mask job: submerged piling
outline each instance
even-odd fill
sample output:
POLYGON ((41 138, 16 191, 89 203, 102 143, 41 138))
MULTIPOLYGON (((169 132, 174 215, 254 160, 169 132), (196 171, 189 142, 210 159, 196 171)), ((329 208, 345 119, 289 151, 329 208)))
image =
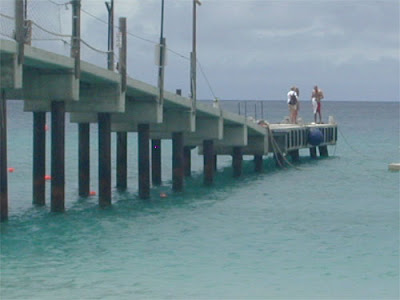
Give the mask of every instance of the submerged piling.
POLYGON ((150 136, 149 128, 149 124, 138 124, 138 155, 139 189, 139 198, 146 199, 150 198, 150 170, 149 166, 150 162, 149 142, 150 136))
POLYGON ((127 188, 127 132, 117 132, 117 145, 116 149, 117 153, 116 180, 117 181, 116 185, 119 190, 126 190, 127 188))
POLYGON ((78 181, 79 196, 84 197, 89 196, 90 190, 90 123, 78 123, 78 143, 79 141, 78 150, 78 181))
POLYGON ((63 212, 65 209, 65 102, 61 101, 53 101, 51 104, 51 212, 63 212))
POLYGON ((172 155, 173 183, 173 191, 178 192, 183 191, 184 179, 184 170, 183 137, 183 132, 174 132, 172 135, 172 155))
POLYGON ((152 139, 151 156, 151 161, 152 173, 151 171, 152 179, 152 183, 155 185, 160 185, 162 181, 161 174, 161 140, 159 139, 152 139))
POLYGON ((46 152, 46 112, 33 112, 33 179, 33 205, 45 205, 45 174, 46 152))
POLYGON ((203 155, 204 183, 205 185, 209 185, 213 184, 214 171, 215 167, 214 160, 214 147, 213 140, 204 140, 203 143, 203 155))
POLYGON ((98 123, 99 131, 98 129, 99 147, 99 206, 102 207, 111 206, 111 118, 110 113, 98 113, 98 123))
POLYGON ((242 162, 243 158, 242 153, 242 148, 240 147, 233 147, 232 160, 233 173, 233 177, 240 177, 242 173, 242 162))

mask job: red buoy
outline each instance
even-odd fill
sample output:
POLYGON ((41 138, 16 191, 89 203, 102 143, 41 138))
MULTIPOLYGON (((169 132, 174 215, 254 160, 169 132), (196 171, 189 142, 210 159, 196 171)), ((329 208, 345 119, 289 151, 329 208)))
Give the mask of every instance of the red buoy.
POLYGON ((49 129, 49 127, 46 123, 44 130, 45 128, 45 131, 48 131, 49 129))
POLYGON ((167 198, 168 196, 166 193, 162 192, 160 194, 161 199, 162 198, 167 198))
POLYGON ((8 170, 9 173, 13 173, 15 170, 15 168, 11 167, 9 167, 8 170))
POLYGON ((44 178, 46 180, 51 180, 52 179, 50 175, 45 175, 44 178))
POLYGON ((94 191, 90 191, 89 194, 91 196, 95 196, 96 194, 96 192, 94 191))

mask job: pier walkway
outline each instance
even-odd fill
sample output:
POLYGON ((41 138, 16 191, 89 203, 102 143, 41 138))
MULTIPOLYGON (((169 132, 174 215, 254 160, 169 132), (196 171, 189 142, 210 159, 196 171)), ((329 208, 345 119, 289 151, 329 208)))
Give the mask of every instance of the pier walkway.
POLYGON ((89 123, 97 123, 99 127, 99 184, 98 191, 99 205, 103 207, 111 205, 111 132, 117 132, 116 186, 120 189, 127 189, 127 137, 129 132, 138 132, 138 152, 139 196, 144 199, 150 198, 150 187, 161 183, 161 139, 172 139, 173 191, 183 191, 185 176, 190 176, 191 150, 197 147, 204 158, 204 183, 212 185, 217 155, 232 155, 233 176, 241 176, 243 155, 254 155, 255 172, 262 172, 264 155, 273 154, 278 164, 284 164, 287 156, 293 161, 299 159, 299 149, 309 148, 311 157, 317 157, 317 147, 321 156, 328 156, 327 146, 337 144, 337 124, 300 125, 292 124, 268 124, 264 127, 240 115, 223 110, 219 106, 209 105, 180 95, 180 91, 169 92, 127 76, 126 65, 126 19, 120 18, 122 44, 118 71, 102 68, 81 60, 79 54, 79 39, 71 58, 33 47, 23 41, 16 30, 16 40, 0 39, 1 103, 0 107, 1 123, 0 139, 1 219, 6 221, 8 214, 7 165, 7 122, 6 99, 24 100, 24 111, 33 113, 33 204, 45 205, 45 137, 44 130, 47 111, 51 113, 51 210, 55 212, 64 211, 65 112, 70 112, 70 121, 79 125, 79 155, 78 159, 79 169, 79 195, 89 196, 90 169, 89 144, 89 123), (316 144, 309 141, 310 132, 317 128, 322 134, 322 139, 316 144))

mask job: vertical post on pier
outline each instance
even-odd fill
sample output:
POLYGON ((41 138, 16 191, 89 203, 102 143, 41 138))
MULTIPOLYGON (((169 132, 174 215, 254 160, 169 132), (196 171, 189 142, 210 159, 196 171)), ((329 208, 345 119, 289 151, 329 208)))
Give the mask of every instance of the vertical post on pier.
POLYGON ((108 12, 108 48, 107 59, 108 69, 110 70, 114 70, 114 19, 114 0, 110 0, 110 2, 105 2, 106 7, 108 12))
POLYGON ((22 64, 24 61, 24 46, 25 40, 24 19, 24 5, 23 0, 15 0, 15 37, 16 41, 18 44, 18 64, 22 64))
POLYGON ((0 117, 1 115, 0 122, 0 222, 6 221, 8 218, 8 185, 7 162, 7 118, 6 97, 5 92, 2 88, 1 92, 0 107, 0 117))
POLYGON ((98 123, 99 153, 99 207, 106 207, 111 205, 111 118, 110 113, 98 113, 98 123))
POLYGON ((326 145, 324 146, 320 146, 318 147, 320 156, 322 157, 326 157, 330 156, 328 154, 328 149, 326 145))
POLYGON ((242 173, 242 163, 243 159, 242 152, 242 148, 240 147, 233 147, 232 160, 233 173, 233 177, 240 177, 242 173))
POLYGON ((63 212, 65 209, 65 102, 61 101, 53 101, 51 104, 51 179, 51 212, 63 212))
POLYGON ((310 153, 310 157, 314 159, 318 158, 317 157, 317 152, 316 147, 310 147, 309 149, 310 153))
POLYGON ((290 156, 293 162, 298 162, 300 158, 299 155, 299 151, 297 148, 296 150, 292 150, 288 153, 290 156))
POLYGON ((127 186, 127 132, 117 132, 117 156, 116 179, 117 183, 116 185, 119 190, 126 190, 127 186))
POLYGON ((71 1, 72 7, 72 30, 71 53, 71 57, 73 57, 75 62, 75 68, 74 70, 75 78, 80 78, 80 29, 81 7, 81 0, 73 0, 71 1))
MULTIPOLYGON (((117 138, 117 176, 117 188, 124 191, 127 187, 127 136, 128 136, 127 132, 116 132, 117 138)), ((119 25, 121 36, 121 45, 119 55, 120 60, 118 72, 119 71, 121 78, 121 93, 126 93, 126 78, 127 74, 126 69, 127 48, 126 29, 126 18, 119 18, 119 25)), ((113 50, 113 29, 109 27, 109 51, 113 50)), ((109 64, 108 68, 113 71, 113 59, 111 65, 109 57, 109 64)), ((112 0, 110 9, 112 10, 110 14, 113 15, 113 2, 112 0)), ((113 24, 113 19, 109 21, 113 24)))
POLYGON ((214 170, 214 145, 213 140, 204 140, 203 143, 203 151, 204 179, 204 184, 209 185, 213 184, 214 170))
POLYGON ((160 185, 162 181, 161 178, 161 140, 159 139, 152 139, 151 155, 151 159, 152 173, 151 171, 152 177, 152 183, 155 185, 160 185))
POLYGON ((254 155, 254 162, 255 172, 260 173, 263 171, 263 156, 261 155, 254 155))
POLYGON ((150 137, 149 124, 138 124, 138 160, 139 171, 138 169, 139 175, 139 198, 146 199, 150 198, 150 170, 149 166, 150 162, 149 147, 149 141, 150 137))
POLYGON ((173 177, 173 191, 177 192, 181 192, 183 190, 184 180, 184 166, 183 143, 183 132, 173 132, 172 137, 172 148, 173 155, 172 159, 173 177))
POLYGON ((46 150, 46 133, 45 129, 46 123, 46 112, 34 112, 33 115, 33 204, 38 205, 45 205, 45 172, 46 150))
POLYGON ((78 161, 79 192, 79 196, 84 197, 89 196, 90 190, 90 123, 78 123, 78 138, 79 142, 78 149, 79 154, 78 161))
POLYGON ((183 150, 184 160, 184 174, 186 177, 190 177, 191 175, 191 151, 192 147, 190 146, 185 146, 183 150))

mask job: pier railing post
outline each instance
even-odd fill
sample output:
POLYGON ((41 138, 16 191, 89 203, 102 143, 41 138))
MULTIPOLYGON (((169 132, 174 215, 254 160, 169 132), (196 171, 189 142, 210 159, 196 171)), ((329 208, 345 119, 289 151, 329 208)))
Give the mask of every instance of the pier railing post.
POLYGON ((63 212, 65 209, 65 102, 61 101, 53 101, 51 104, 51 175, 51 212, 63 212))
POLYGON ((139 184, 139 197, 142 199, 146 199, 150 198, 150 170, 149 165, 150 161, 149 148, 149 141, 150 137, 149 130, 149 124, 138 124, 138 162, 139 184))
POLYGON ((7 120, 6 97, 5 92, 2 88, 1 92, 0 107, 0 117, 1 115, 0 122, 0 222, 6 221, 8 218, 8 184, 7 161, 7 120))
POLYGON ((80 78, 80 33, 81 5, 81 0, 73 0, 71 1, 72 7, 72 28, 71 53, 71 57, 73 57, 75 62, 75 68, 74 70, 75 78, 80 78))
POLYGON ((45 205, 45 174, 46 152, 46 133, 45 129, 46 123, 46 112, 33 112, 33 204, 38 205, 45 205))

